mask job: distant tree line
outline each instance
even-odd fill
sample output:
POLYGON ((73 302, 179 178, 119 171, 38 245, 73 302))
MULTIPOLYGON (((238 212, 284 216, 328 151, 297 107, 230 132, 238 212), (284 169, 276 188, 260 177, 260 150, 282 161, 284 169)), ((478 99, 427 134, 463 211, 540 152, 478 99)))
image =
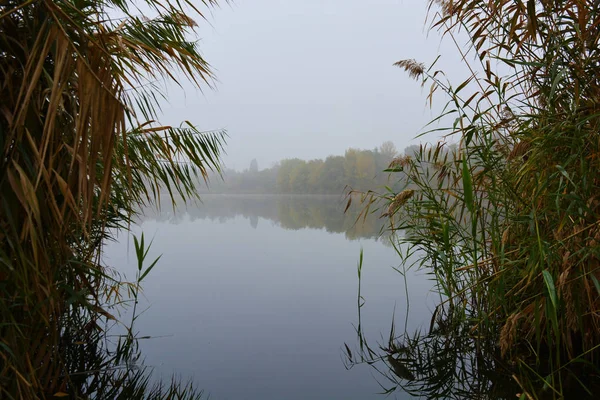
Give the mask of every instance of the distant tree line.
MULTIPOLYGON (((343 156, 329 156, 325 159, 316 159, 307 161, 296 158, 283 160, 269 168, 259 170, 257 160, 252 160, 249 168, 242 171, 225 169, 222 178, 216 175, 211 178, 208 190, 212 193, 269 194, 340 194, 349 188, 357 190, 369 190, 389 184, 389 174, 384 171, 394 159, 400 156, 393 142, 387 141, 380 146, 371 150, 364 150, 349 148, 343 156)), ((405 149, 405 155, 415 154, 419 149, 418 144, 405 149)))

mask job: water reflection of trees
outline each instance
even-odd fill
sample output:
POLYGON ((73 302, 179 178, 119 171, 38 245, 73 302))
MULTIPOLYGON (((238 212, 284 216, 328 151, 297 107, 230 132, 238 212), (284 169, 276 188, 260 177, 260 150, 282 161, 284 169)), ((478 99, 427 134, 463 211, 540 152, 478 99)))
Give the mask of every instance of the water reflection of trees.
POLYGON ((197 220, 202 219, 223 222, 239 217, 248 219, 250 225, 256 229, 259 224, 259 220, 263 219, 274 222, 283 228, 291 230, 308 229, 322 229, 331 233, 344 233, 347 239, 372 238, 379 238, 382 234, 385 221, 375 214, 357 220, 360 211, 359 207, 351 208, 344 212, 346 201, 342 196, 303 196, 249 195, 238 196, 228 195, 204 195, 201 203, 180 208, 174 210, 169 206, 163 206, 162 210, 150 209, 143 210, 144 215, 140 220, 153 220, 176 224, 189 220, 197 220))

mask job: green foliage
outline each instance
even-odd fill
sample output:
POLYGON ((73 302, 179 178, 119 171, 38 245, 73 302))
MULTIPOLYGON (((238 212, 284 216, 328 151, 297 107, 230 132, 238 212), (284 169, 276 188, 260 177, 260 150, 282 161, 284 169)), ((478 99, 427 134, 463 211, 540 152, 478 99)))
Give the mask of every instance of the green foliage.
POLYGON ((77 398, 143 398, 147 375, 128 375, 121 368, 132 352, 121 346, 113 353, 102 344, 105 334, 102 325, 117 319, 108 310, 121 303, 130 284, 120 281, 115 273, 101 263, 102 242, 113 239, 116 230, 127 228, 131 217, 140 204, 157 202, 164 187, 170 196, 197 197, 197 183, 219 168, 219 158, 225 132, 200 132, 187 121, 177 128, 158 124, 158 96, 162 93, 155 82, 180 76, 198 84, 211 82, 212 75, 195 42, 189 41, 195 25, 189 15, 203 17, 191 1, 145 1, 146 16, 140 17, 135 2, 118 0, 8 1, 0 4, 0 202, 0 398, 48 398, 58 393, 77 398))
MULTIPOLYGON (((600 121, 600 42, 597 27, 600 22, 600 3, 593 1, 499 1, 463 0, 429 2, 436 12, 431 25, 456 41, 455 32, 460 28, 470 39, 467 46, 458 48, 472 74, 456 87, 445 80, 443 72, 408 59, 395 64, 430 86, 429 94, 442 90, 451 98, 438 122, 451 115, 454 120, 450 127, 436 129, 461 138, 459 152, 444 152, 444 145, 424 146, 411 157, 400 158, 389 170, 402 174, 406 186, 415 194, 399 208, 393 205, 400 193, 370 196, 368 205, 391 208, 389 229, 405 232, 396 245, 406 268, 417 267, 430 273, 440 297, 428 334, 420 335, 414 341, 406 333, 381 346, 382 359, 403 345, 414 358, 407 357, 410 370, 418 372, 414 381, 393 380, 404 388, 424 387, 432 397, 480 397, 480 390, 467 395, 453 390, 441 392, 440 380, 426 373, 432 361, 442 362, 434 350, 440 344, 467 340, 465 365, 484 364, 491 359, 493 367, 469 372, 467 368, 446 363, 446 383, 451 387, 482 382, 493 390, 506 375, 519 387, 511 394, 527 398, 560 398, 596 393, 600 384, 600 297, 596 287, 599 272, 600 164, 600 143, 597 138, 600 121)), ((376 362, 376 354, 368 352, 361 361, 376 362)))
POLYGON ((391 142, 386 142, 379 149, 367 150, 348 149, 344 156, 330 156, 323 160, 318 159, 306 161, 295 158, 282 160, 273 167, 259 171, 251 169, 240 172, 229 170, 224 171, 222 178, 216 177, 212 180, 210 193, 295 194, 341 194, 349 188, 356 190, 366 190, 382 187, 388 183, 388 174, 382 172, 398 153, 391 142))

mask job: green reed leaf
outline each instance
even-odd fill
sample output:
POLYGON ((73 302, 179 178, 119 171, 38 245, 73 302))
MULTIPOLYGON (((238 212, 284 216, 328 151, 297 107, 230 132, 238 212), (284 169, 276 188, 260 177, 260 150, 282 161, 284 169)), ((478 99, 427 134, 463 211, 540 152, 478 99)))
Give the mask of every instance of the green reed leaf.
POLYGON ((470 213, 472 213, 474 208, 473 201, 474 196, 473 189, 472 179, 471 174, 467 160, 466 155, 464 155, 462 162, 462 176, 464 196, 464 201, 470 213))
POLYGON ((549 296, 555 310, 557 309, 558 301, 555 287, 553 278, 551 274, 548 270, 543 270, 545 271, 542 271, 543 276, 548 292, 549 296))

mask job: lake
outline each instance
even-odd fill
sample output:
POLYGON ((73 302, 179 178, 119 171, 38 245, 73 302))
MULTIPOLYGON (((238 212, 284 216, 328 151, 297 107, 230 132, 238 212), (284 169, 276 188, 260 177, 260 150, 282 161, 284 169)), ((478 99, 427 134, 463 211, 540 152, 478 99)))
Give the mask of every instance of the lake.
MULTIPOLYGON (((144 282, 144 296, 139 306, 144 312, 136 323, 136 332, 153 337, 139 342, 146 364, 155 368, 155 375, 168 380, 173 373, 184 379, 191 379, 213 399, 383 399, 378 381, 385 385, 385 379, 366 364, 346 370, 344 360, 344 342, 354 351, 358 344, 355 327, 358 321, 357 294, 358 285, 357 266, 361 249, 364 253, 362 288, 365 304, 362 308, 362 325, 371 343, 386 341, 395 311, 396 330, 414 330, 428 325, 436 297, 430 291, 432 284, 422 272, 410 272, 407 277, 410 290, 407 298, 403 276, 393 269, 401 262, 394 249, 380 233, 383 219, 369 218, 365 224, 356 224, 356 212, 344 214, 345 203, 341 197, 233 196, 206 195, 202 204, 176 210, 164 205, 162 212, 147 210, 132 232, 153 240, 149 256, 150 262, 162 254, 161 260, 144 282), (411 304, 407 319, 407 299, 411 304)), ((132 237, 120 235, 118 241, 105 245, 105 262, 133 278, 136 262, 132 237)), ((399 393, 396 398, 408 398, 399 393)))

